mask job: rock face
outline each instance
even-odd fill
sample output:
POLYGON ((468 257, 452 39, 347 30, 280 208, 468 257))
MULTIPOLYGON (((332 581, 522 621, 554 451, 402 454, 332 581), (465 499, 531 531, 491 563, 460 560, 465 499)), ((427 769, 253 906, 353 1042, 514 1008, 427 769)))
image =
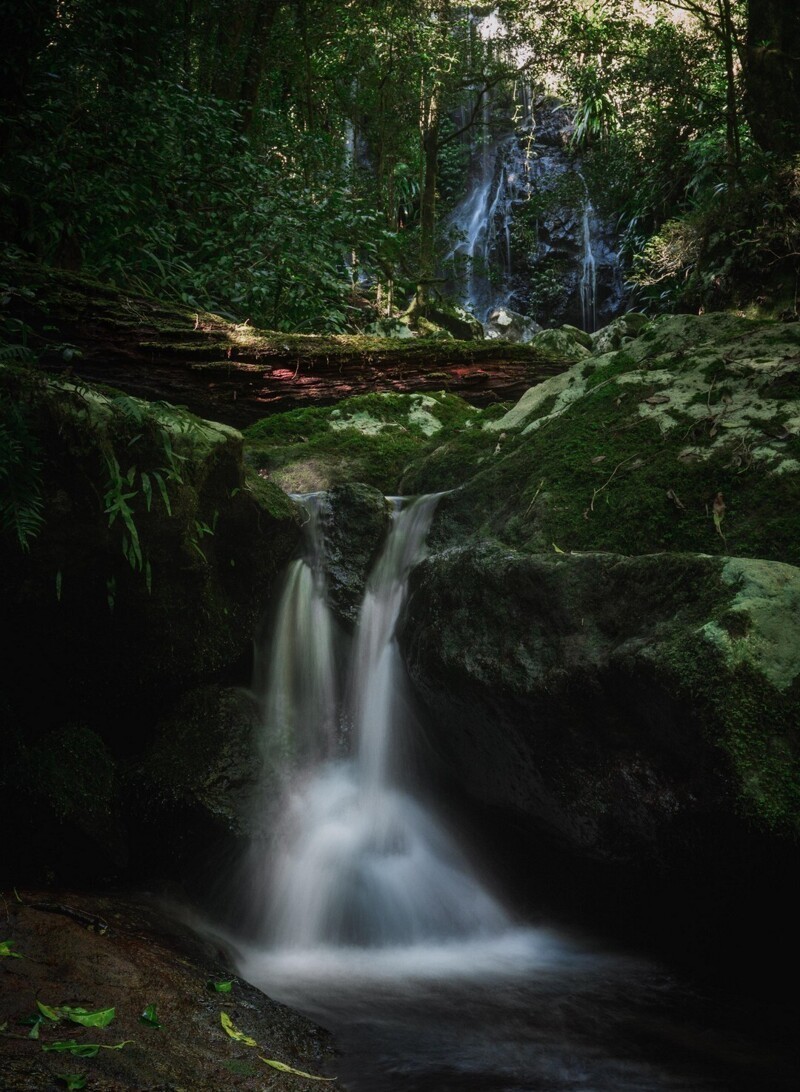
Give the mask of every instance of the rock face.
POLYGON ((121 897, 105 898, 21 889, 6 909, 7 928, 20 959, 5 958, 0 986, 0 1064, 6 1089, 24 1092, 65 1086, 62 1074, 86 1077, 86 1088, 140 1091, 144 1089, 188 1089, 205 1092, 234 1087, 245 1090, 286 1087, 299 1079, 276 1073, 259 1060, 259 1054, 317 1075, 330 1075, 335 1056, 328 1033, 235 976, 232 956, 213 938, 201 939, 153 905, 121 897), (43 1019, 37 1038, 30 1038, 31 1020, 38 1015, 37 1000, 53 1008, 66 1003, 92 1011, 114 1007, 114 1019, 107 1028, 84 1028, 63 1018, 57 1024, 43 1019), (120 1050, 101 1049, 94 1057, 84 1058, 43 1050, 50 1043, 69 1039, 108 1046, 126 1042, 120 1050), (258 1051, 228 1037, 221 1024, 221 1015, 226 1012, 234 1026, 257 1041, 258 1051), (159 1028, 140 1022, 140 1014, 152 1004, 159 1028), (228 983, 228 992, 216 992, 214 982, 228 983))
POLYGON ((511 811, 578 854, 614 862, 674 866, 713 852, 712 830, 753 826, 793 838, 800 830, 800 569, 778 563, 674 554, 628 558, 609 554, 530 556, 497 546, 455 548, 423 563, 416 574, 403 635, 409 671, 436 727, 433 743, 469 793, 484 804, 511 811))
POLYGON ((336 615, 349 627, 356 623, 367 579, 389 527, 390 509, 385 497, 379 490, 357 483, 337 486, 326 495, 323 506, 323 524, 326 547, 325 560, 328 594, 336 615))
POLYGON ((252 636, 269 600, 274 579, 294 549, 301 529, 298 508, 274 486, 244 472, 241 436, 231 428, 200 420, 164 404, 149 405, 115 392, 5 367, 1 374, 3 424, 25 457, 11 463, 11 478, 25 484, 0 543, 0 583, 8 641, 5 663, 4 699, 15 748, 11 772, 6 771, 2 818, 21 834, 15 854, 23 871, 55 868, 58 862, 26 852, 36 826, 45 831, 51 814, 68 846, 73 836, 94 839, 97 874, 108 875, 108 833, 121 825, 108 809, 120 794, 102 787, 121 764, 147 749, 155 724, 180 693, 219 677, 249 683, 252 636), (47 770, 59 767, 72 771, 70 786, 47 770), (23 790, 12 770, 27 769, 31 775, 23 790))

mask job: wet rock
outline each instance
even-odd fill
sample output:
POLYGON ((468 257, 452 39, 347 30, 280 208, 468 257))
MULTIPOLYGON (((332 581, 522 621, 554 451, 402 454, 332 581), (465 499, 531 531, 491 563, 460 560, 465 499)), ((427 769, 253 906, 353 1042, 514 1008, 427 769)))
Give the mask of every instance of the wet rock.
POLYGON ((24 1092, 63 1087, 62 1073, 86 1077, 86 1088, 110 1092, 179 1089, 207 1092, 233 1087, 252 1090, 282 1089, 295 1079, 264 1066, 259 1054, 318 1075, 330 1075, 335 1063, 330 1035, 303 1017, 286 1008, 236 976, 233 953, 211 935, 205 940, 155 905, 125 896, 107 897, 81 895, 67 891, 38 892, 23 888, 6 902, 6 931, 22 959, 6 958, 0 983, 0 1064, 5 1089, 24 1092), (30 1038, 31 1019, 38 1015, 37 1000, 54 1008, 68 1003, 92 1011, 114 1007, 114 1019, 106 1028, 85 1028, 62 1019, 57 1025, 45 1019, 38 1027, 38 1038, 30 1038), (43 1050, 51 1042, 69 1040, 110 1046, 125 1042, 121 1050, 100 1050, 95 1057, 84 1058, 43 1050), (226 1012, 236 1027, 257 1041, 258 1049, 230 1039, 221 1025, 221 1014, 226 1012), (139 1016, 152 1004, 160 1027, 143 1024, 139 1016), (231 982, 230 993, 218 993, 208 984, 221 981, 231 982))
POLYGON ((152 746, 127 777, 127 805, 135 873, 151 877, 158 876, 184 888, 196 889, 198 879, 221 859, 232 860, 262 828, 268 816, 261 804, 277 786, 277 778, 267 779, 260 737, 261 714, 253 693, 242 688, 207 686, 183 695, 158 726, 152 746))
POLYGON ((367 579, 387 532, 391 517, 389 504, 380 490, 358 483, 348 483, 332 489, 326 496, 323 507, 323 520, 326 548, 326 570, 329 598, 337 616, 350 627, 357 619, 367 579))
POLYGON ((800 569, 771 561, 674 554, 629 557, 607 554, 531 556, 498 545, 455 548, 422 563, 416 573, 402 639, 411 677, 430 714, 431 739, 446 766, 477 801, 515 814, 583 856, 611 861, 671 866, 714 853, 714 831, 725 828, 743 841, 753 827, 791 841, 800 830, 800 651, 800 569))
POLYGON ((530 342, 535 334, 542 329, 536 322, 516 312, 506 308, 499 308, 490 312, 487 321, 487 337, 508 340, 514 342, 530 342))

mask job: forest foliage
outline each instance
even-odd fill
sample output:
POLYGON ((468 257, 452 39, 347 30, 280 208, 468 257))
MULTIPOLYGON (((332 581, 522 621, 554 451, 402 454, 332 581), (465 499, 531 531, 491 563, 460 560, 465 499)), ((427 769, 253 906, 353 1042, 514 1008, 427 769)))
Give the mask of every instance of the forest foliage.
POLYGON ((281 330, 307 332, 358 330, 435 282, 443 215, 463 193, 470 159, 482 139, 477 120, 487 95, 526 82, 535 102, 560 97, 574 116, 573 148, 606 212, 617 220, 625 254, 642 299, 662 308, 724 304, 741 281, 757 283, 796 266, 800 196, 797 154, 800 147, 800 19, 791 0, 516 0, 467 5, 437 0, 184 0, 180 3, 32 0, 1 4, 6 45, 0 64, 0 239, 6 258, 21 254, 281 330))

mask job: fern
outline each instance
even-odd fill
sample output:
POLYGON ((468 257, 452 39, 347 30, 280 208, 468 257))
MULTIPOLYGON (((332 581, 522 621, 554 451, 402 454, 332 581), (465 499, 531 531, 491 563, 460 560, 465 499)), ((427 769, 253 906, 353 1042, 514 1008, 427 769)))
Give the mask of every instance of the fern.
POLYGON ((0 395, 0 529, 15 536, 21 549, 26 552, 44 524, 41 470, 41 451, 29 428, 24 412, 19 405, 0 395))

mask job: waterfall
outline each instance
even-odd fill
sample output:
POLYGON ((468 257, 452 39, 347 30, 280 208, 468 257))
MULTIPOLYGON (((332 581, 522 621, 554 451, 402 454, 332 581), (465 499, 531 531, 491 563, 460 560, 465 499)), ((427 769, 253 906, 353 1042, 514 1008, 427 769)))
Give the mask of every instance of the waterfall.
MULTIPOLYGON (((680 1022, 694 1003, 706 1028, 709 1009, 647 962, 600 950, 548 927, 515 925, 481 882, 459 845, 412 783, 413 718, 396 632, 412 568, 422 557, 437 497, 397 504, 391 532, 367 585, 356 633, 350 641, 329 612, 325 583, 325 540, 320 496, 301 497, 308 512, 303 553, 289 568, 276 618, 271 652, 260 675, 266 754, 284 761, 288 787, 281 804, 275 851, 260 862, 265 881, 252 896, 261 924, 259 939, 233 938, 239 973, 272 997, 304 1011, 336 1034, 340 1053, 333 1066, 351 1092, 421 1092, 494 1088, 499 1092, 578 1092, 691 1092, 774 1086, 761 1080, 731 1081, 721 1060, 728 1054, 734 1067, 747 1055, 736 1038, 723 1048, 714 1034, 706 1057, 680 1022), (341 747, 345 727, 352 739, 348 754, 341 747)), ((243 1021, 247 1020, 246 995, 241 1000, 243 1021)))
POLYGON ((393 947, 496 934, 508 926, 506 914, 480 883, 455 840, 429 808, 412 794, 408 769, 410 713, 405 673, 395 634, 410 571, 424 553, 424 542, 438 499, 434 496, 397 506, 390 535, 367 586, 353 645, 344 697, 339 697, 334 672, 336 631, 326 605, 322 560, 324 544, 316 497, 305 498, 309 512, 303 556, 292 564, 279 609, 264 696, 266 746, 301 755, 299 775, 289 794, 278 848, 270 867, 264 926, 268 943, 277 950, 310 950, 324 946, 393 947), (348 758, 335 754, 336 720, 351 724, 354 742, 348 758), (300 739, 290 747, 289 735, 300 739))
MULTIPOLYGON (((453 240, 442 264, 449 292, 486 325, 493 312, 504 310, 525 316, 531 335, 542 325, 570 322, 590 331, 611 320, 623 306, 624 290, 613 229, 595 211, 578 160, 569 147, 570 122, 566 111, 555 103, 534 110, 529 88, 522 83, 515 88, 513 105, 492 106, 492 117, 483 117, 481 145, 475 150, 467 190, 449 217, 448 228, 453 240), (522 246, 513 247, 512 228, 517 217, 523 217, 522 246)), ((493 334, 491 322, 486 331, 493 334)))
POLYGON ((594 248, 593 224, 594 216, 594 211, 587 193, 582 215, 582 269, 579 284, 581 312, 581 327, 588 332, 594 332, 597 327, 597 264, 594 248))

